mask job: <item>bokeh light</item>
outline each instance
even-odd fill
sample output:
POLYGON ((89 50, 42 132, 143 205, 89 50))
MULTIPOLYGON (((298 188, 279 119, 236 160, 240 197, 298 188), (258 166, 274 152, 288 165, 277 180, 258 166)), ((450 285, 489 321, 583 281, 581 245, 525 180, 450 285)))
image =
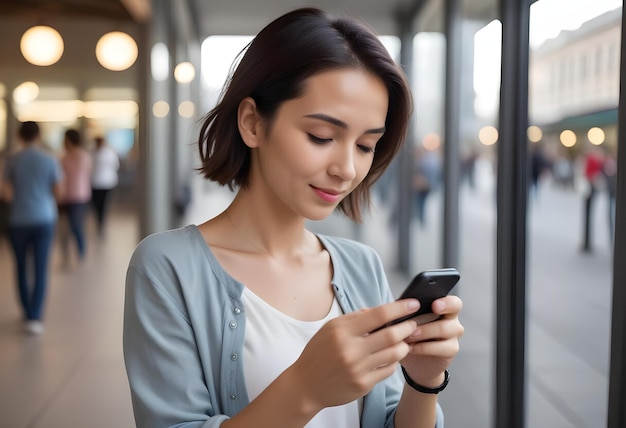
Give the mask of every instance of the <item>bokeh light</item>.
POLYGON ((576 144, 577 140, 576 134, 571 130, 565 130, 561 132, 560 136, 560 140, 561 144, 565 147, 572 147, 576 144))
POLYGON ((164 81, 168 78, 169 74, 170 60, 169 55, 169 51, 167 47, 164 43, 160 42, 155 44, 152 48, 151 53, 151 73, 154 80, 159 81, 164 81))
POLYGON ((153 105, 152 112, 153 110, 153 115, 158 118, 162 118, 167 116, 169 113, 170 108, 169 104, 165 101, 161 100, 162 101, 156 101, 153 105))
POLYGON ((541 141, 543 134, 541 130, 538 126, 532 125, 533 126, 529 126, 527 130, 527 134, 528 140, 534 143, 541 141))
POLYGON ((15 103, 20 104, 25 104, 32 101, 36 99, 39 93, 39 87, 36 83, 31 81, 26 81, 28 82, 24 82, 15 88, 13 92, 13 99, 15 103))
POLYGON ((193 102, 189 101, 184 101, 179 104, 178 108, 178 112, 180 116, 186 118, 190 118, 194 116, 195 112, 195 106, 193 102))
POLYGON ((99 63, 107 69, 114 71, 122 71, 127 69, 135 63, 138 53, 138 48, 136 43, 130 35, 117 31, 104 34, 98 41, 96 45, 96 56, 99 63))
POLYGON ((441 144, 441 139, 439 135, 435 133, 428 133, 423 137, 422 142, 422 144, 425 149, 429 151, 434 151, 440 148, 441 144))
POLYGON ((64 49, 64 44, 63 39, 59 33, 53 28, 48 26, 35 26, 27 30, 22 36, 20 43, 20 49, 25 59, 31 64, 39 66, 48 66, 57 62, 62 56, 64 49))
POLYGON ((499 137, 499 132, 495 127, 491 126, 485 126, 479 130, 478 138, 481 144, 488 146, 494 145, 497 141, 499 137))
POLYGON ((588 130, 587 136, 590 143, 594 145, 600 145, 604 143, 605 139, 605 134, 603 130, 601 128, 597 127, 593 127, 588 130))
POLYGON ((174 72, 174 76, 177 82, 182 83, 189 83, 194 79, 195 75, 195 67, 189 62, 180 62, 175 68, 174 72))

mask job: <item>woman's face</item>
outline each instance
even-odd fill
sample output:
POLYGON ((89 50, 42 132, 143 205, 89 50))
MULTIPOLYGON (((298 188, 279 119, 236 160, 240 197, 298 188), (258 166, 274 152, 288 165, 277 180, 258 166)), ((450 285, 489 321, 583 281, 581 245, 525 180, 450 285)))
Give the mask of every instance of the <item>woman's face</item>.
POLYGON ((262 189, 265 198, 273 203, 283 205, 297 215, 313 220, 319 220, 328 216, 344 198, 362 182, 371 167, 377 142, 383 135, 388 106, 388 92, 382 81, 377 77, 363 70, 342 69, 323 72, 307 79, 304 94, 298 98, 286 101, 279 108, 269 129, 262 133, 257 146, 252 152, 251 189, 262 189))

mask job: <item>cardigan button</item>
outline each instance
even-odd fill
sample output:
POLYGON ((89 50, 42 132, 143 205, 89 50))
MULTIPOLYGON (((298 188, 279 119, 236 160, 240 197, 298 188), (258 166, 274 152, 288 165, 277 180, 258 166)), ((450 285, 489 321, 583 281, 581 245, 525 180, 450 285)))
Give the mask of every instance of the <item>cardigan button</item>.
POLYGON ((233 321, 230 322, 229 325, 231 329, 232 329, 236 328, 238 324, 237 323, 237 322, 233 320, 233 321))

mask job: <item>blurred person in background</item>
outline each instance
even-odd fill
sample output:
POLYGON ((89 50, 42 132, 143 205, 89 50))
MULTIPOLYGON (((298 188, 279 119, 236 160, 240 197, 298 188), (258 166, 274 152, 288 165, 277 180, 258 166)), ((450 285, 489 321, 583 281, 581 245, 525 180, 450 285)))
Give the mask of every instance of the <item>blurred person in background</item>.
POLYGON ((475 172, 476 168, 475 169, 476 163, 479 157, 479 150, 475 147, 472 146, 461 158, 460 165, 460 179, 461 183, 466 182, 471 190, 476 190, 475 172))
POLYGON ((552 170, 552 164, 546 152, 544 143, 540 141, 541 142, 531 143, 530 148, 530 180, 529 182, 530 196, 536 199, 539 195, 539 189, 541 182, 552 170))
POLYGON ((602 172, 606 181, 606 186, 608 201, 608 217, 609 231, 611 242, 612 243, 614 239, 615 215, 615 205, 617 186, 617 157, 616 148, 608 146, 606 146, 606 156, 603 165, 602 172))
POLYGON ((563 151, 556 154, 555 158, 552 163, 552 177, 555 184, 565 189, 574 190, 576 189, 575 180, 575 156, 567 151, 563 151))
POLYGON ((586 186, 586 195, 584 201, 584 217, 583 240, 582 251, 587 252, 592 252, 592 222, 594 202, 597 194, 604 184, 604 177, 602 173, 605 159, 601 149, 595 146, 591 146, 584 157, 584 175, 586 186))
MULTIPOLYGON (((0 188, 0 241, 2 240, 7 236, 10 216, 10 205, 4 196, 0 188)), ((2 178, 4 174, 4 167, 8 154, 6 149, 0 151, 0 186, 2 182, 2 178)), ((2 242, 0 242, 1 246, 2 242)))
POLYGON ((93 163, 93 168, 91 177, 92 203, 96 216, 98 236, 103 239, 105 232, 105 220, 110 198, 110 192, 118 185, 118 172, 120 165, 118 154, 109 146, 104 138, 100 136, 95 138, 96 145, 92 153, 93 163))
POLYGON ((69 265, 70 257, 69 252, 67 226, 75 241, 78 259, 82 260, 86 253, 85 219, 91 197, 91 185, 92 159, 89 153, 83 146, 79 132, 74 129, 67 129, 64 136, 64 144, 65 152, 61 158, 61 163, 64 174, 64 190, 62 200, 59 206, 60 213, 63 223, 61 233, 62 246, 65 266, 69 265))
POLYGON ((62 171, 57 159, 42 149, 40 131, 37 123, 30 121, 21 124, 18 135, 23 147, 7 159, 4 169, 1 189, 4 199, 12 204, 9 222, 9 236, 16 263, 16 275, 20 301, 22 306, 26 329, 29 333, 36 334, 43 332, 43 311, 46 292, 49 255, 57 219, 57 201, 62 195, 62 171), (28 266, 33 266, 35 272, 29 272, 28 266))
POLYGON ((427 224, 426 215, 426 204, 431 194, 437 190, 441 179, 441 173, 442 163, 440 155, 437 150, 426 150, 423 146, 418 144, 414 150, 414 172, 412 182, 412 186, 414 191, 416 215, 420 225, 424 226, 427 224))

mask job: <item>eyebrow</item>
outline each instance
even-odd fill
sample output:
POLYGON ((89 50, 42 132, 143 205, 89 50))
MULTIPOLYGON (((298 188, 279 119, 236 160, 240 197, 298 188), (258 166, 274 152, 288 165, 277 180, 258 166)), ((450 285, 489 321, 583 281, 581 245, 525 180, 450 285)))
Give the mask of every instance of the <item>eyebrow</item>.
MULTIPOLYGON (((328 115, 320 113, 310 114, 303 116, 308 118, 312 118, 324 121, 338 127, 342 129, 348 129, 348 124, 338 119, 328 115)), ((363 133, 368 134, 383 134, 385 131, 385 126, 380 128, 376 128, 367 130, 363 133)))

